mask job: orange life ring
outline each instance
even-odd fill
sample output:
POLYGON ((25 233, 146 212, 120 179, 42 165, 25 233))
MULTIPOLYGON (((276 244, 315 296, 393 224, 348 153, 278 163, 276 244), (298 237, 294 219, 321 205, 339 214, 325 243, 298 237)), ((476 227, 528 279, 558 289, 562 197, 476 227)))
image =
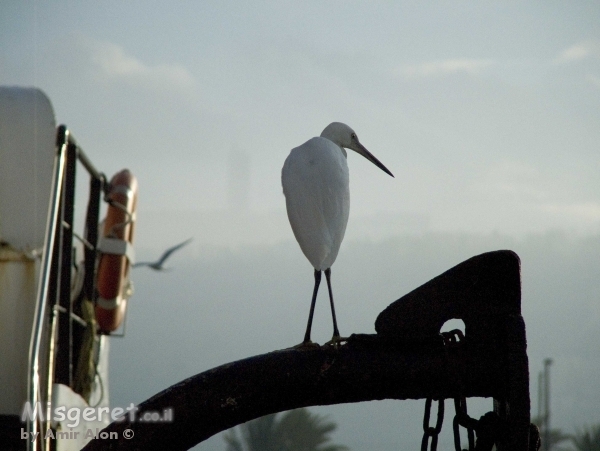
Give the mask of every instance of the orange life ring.
POLYGON ((128 299, 131 294, 131 286, 129 280, 129 273, 133 258, 133 237, 137 199, 138 185, 135 177, 129 170, 124 169, 113 176, 110 182, 110 190, 107 197, 109 204, 102 234, 98 247, 101 252, 97 272, 97 285, 98 297, 96 301, 95 313, 100 333, 109 333, 117 330, 124 318, 128 299))

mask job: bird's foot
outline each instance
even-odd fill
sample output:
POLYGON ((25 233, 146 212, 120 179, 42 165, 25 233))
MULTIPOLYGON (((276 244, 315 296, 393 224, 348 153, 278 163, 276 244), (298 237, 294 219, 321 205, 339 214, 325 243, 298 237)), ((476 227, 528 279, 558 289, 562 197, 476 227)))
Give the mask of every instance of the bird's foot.
POLYGON ((290 348, 291 349, 301 349, 299 350, 305 349, 309 349, 318 348, 321 346, 317 343, 315 343, 309 340, 301 343, 290 348))
POLYGON ((330 341, 326 342, 323 346, 332 346, 337 348, 339 346, 343 343, 347 342, 348 341, 348 337, 341 337, 338 335, 334 335, 330 341))

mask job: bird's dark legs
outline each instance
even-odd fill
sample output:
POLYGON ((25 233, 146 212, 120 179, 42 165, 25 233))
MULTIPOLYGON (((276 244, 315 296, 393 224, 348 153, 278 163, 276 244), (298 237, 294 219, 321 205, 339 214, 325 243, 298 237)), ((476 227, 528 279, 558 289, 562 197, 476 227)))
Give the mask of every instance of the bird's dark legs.
POLYGON ((327 282, 330 302, 332 314, 334 331, 333 334, 333 340, 340 337, 340 334, 338 329, 336 317, 332 292, 331 281, 331 272, 330 268, 325 270, 325 274, 327 282))
POLYGON ((317 294, 321 279, 321 270, 315 270, 314 273, 315 282, 308 321, 307 327, 303 343, 310 343, 310 337, 313 317, 316 301, 317 294))
MULTIPOLYGON (((313 318, 317 295, 322 275, 320 270, 315 270, 314 273, 315 282, 308 321, 307 327, 304 340, 301 344, 293 347, 296 349, 300 349, 319 345, 311 342, 310 338, 313 318)), ((340 334, 338 329, 333 298, 331 283, 331 270, 329 268, 324 271, 326 276, 333 322, 334 331, 332 339, 324 345, 332 345, 337 347, 342 342, 347 341, 347 338, 340 337, 340 334)))

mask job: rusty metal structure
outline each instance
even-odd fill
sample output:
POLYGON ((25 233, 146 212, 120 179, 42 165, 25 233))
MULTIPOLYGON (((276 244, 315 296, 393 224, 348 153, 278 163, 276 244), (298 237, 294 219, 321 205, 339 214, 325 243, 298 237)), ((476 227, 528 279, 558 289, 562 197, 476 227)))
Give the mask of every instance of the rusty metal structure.
POLYGON ((476 256, 452 268, 394 302, 379 315, 375 324, 377 334, 353 334, 344 345, 281 350, 227 364, 194 376, 168 388, 139 405, 138 418, 146 412, 161 412, 167 407, 173 410, 173 421, 157 423, 126 421, 111 424, 105 432, 117 432, 118 439, 109 440, 95 439, 84 450, 116 449, 137 450, 187 449, 219 432, 263 415, 301 407, 386 399, 425 399, 424 432, 421 450, 435 450, 444 414, 444 399, 454 399, 455 413, 453 425, 455 436, 455 449, 488 450, 495 444, 498 451, 536 451, 540 445, 538 429, 530 424, 529 375, 525 327, 521 312, 520 260, 512 251, 495 251, 476 256), (469 418, 467 411, 467 400, 472 397, 493 397, 493 409, 480 419, 469 418), (461 319, 465 325, 465 335, 458 331, 440 334, 440 328, 449 319, 461 319), (468 428, 468 444, 460 444, 459 427, 468 428), (435 426, 430 425, 432 405, 438 405, 435 426))

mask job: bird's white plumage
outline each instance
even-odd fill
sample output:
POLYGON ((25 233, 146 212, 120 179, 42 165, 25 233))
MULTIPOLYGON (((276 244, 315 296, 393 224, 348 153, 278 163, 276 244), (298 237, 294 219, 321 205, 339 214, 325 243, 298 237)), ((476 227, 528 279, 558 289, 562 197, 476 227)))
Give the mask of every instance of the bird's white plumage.
POLYGON ((338 145, 325 137, 315 137, 291 151, 284 164, 282 171, 282 183, 286 201, 288 217, 295 236, 304 254, 316 270, 330 269, 336 258, 345 233, 349 212, 349 175, 345 151, 338 145))
POLYGON ((315 283, 307 327, 304 340, 300 346, 310 345, 311 328, 317 294, 321 278, 321 272, 325 269, 333 321, 333 337, 330 343, 335 345, 342 341, 337 324, 331 285, 331 266, 336 258, 345 233, 349 212, 349 173, 346 159, 347 154, 344 148, 354 150, 393 177, 392 173, 360 143, 356 134, 348 125, 334 121, 326 127, 319 137, 313 138, 291 151, 284 164, 282 171, 282 183, 289 220, 295 236, 303 252, 315 269, 315 283))

